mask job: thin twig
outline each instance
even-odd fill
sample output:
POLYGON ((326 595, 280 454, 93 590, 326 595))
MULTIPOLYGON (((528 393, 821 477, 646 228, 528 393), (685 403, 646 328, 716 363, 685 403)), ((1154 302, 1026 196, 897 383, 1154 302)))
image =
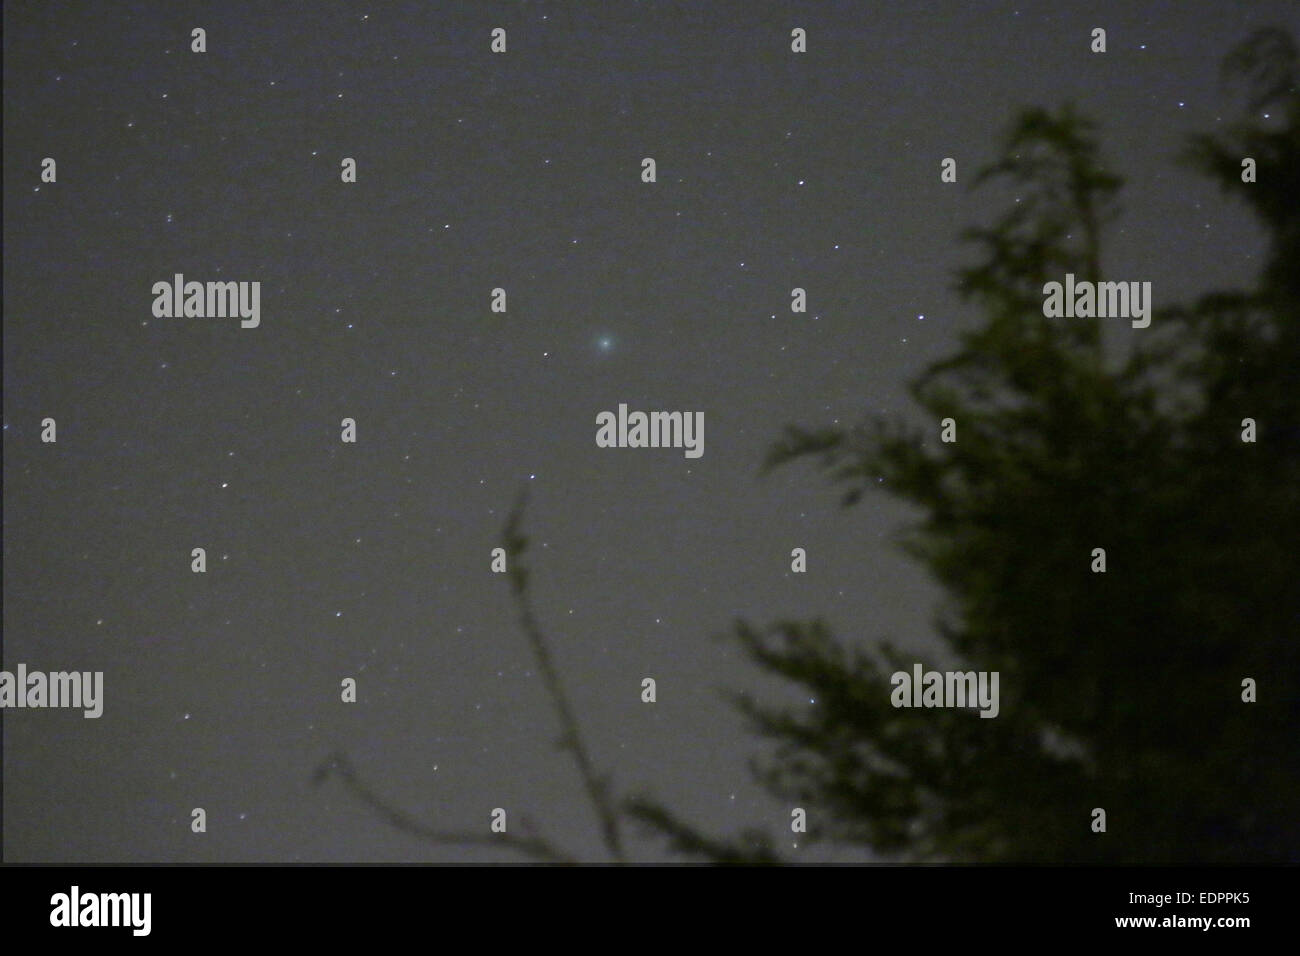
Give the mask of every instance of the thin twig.
POLYGON ((520 494, 507 522, 504 532, 511 585, 519 611, 521 626, 528 638, 560 721, 562 733, 559 746, 572 754, 588 796, 601 825, 604 842, 613 858, 620 863, 624 860, 619 824, 619 811, 610 798, 606 781, 597 774, 553 662, 545 636, 533 613, 528 596, 527 571, 521 560, 527 546, 527 539, 519 530, 527 500, 526 487, 520 494))
POLYGON ((319 784, 331 774, 337 774, 360 800, 396 829, 433 843, 490 846, 504 846, 521 853, 549 862, 571 864, 577 862, 540 836, 520 836, 506 832, 491 834, 443 830, 427 826, 382 798, 361 781, 346 755, 339 753, 329 758, 315 773, 315 782, 319 784))
MULTIPOLYGON (((625 860, 619 827, 619 810, 610 797, 606 781, 597 774, 553 662, 545 635, 537 621, 528 598, 527 570, 521 559, 527 548, 527 538, 519 531, 528 494, 525 489, 520 494, 504 529, 509 578, 523 629, 529 641, 561 726, 560 749, 569 751, 573 757, 588 797, 600 822, 604 842, 614 860, 621 863, 625 860)), ((427 826, 385 800, 363 783, 345 754, 337 753, 318 768, 314 780, 320 784, 332 774, 337 774, 360 799, 395 828, 424 840, 441 844, 504 846, 541 860, 559 863, 575 863, 574 859, 539 836, 520 836, 508 833, 486 834, 441 830, 427 826)))

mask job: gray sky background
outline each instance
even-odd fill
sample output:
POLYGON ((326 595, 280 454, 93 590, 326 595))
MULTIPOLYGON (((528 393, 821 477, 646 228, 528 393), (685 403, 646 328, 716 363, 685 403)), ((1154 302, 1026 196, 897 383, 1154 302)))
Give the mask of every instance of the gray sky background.
MULTIPOLYGON (((1217 82, 1220 57, 1258 25, 1296 26, 1293 2, 1201 3, 6 3, 4 7, 4 666, 105 671, 105 715, 29 710, 4 714, 4 848, 7 861, 474 861, 519 858, 503 851, 427 846, 377 820, 338 783, 312 788, 313 769, 341 749, 376 790, 432 825, 483 830, 497 806, 586 859, 603 859, 598 835, 509 599, 488 561, 517 490, 527 483, 536 606, 595 757, 623 792, 646 791, 715 833, 756 825, 788 835, 789 809, 751 781, 745 761, 762 750, 718 692, 765 686, 731 643, 712 639, 734 620, 825 617, 844 639, 932 649, 937 589, 890 544, 909 514, 883 492, 845 513, 834 490, 802 466, 759 480, 757 466, 782 427, 909 411, 904 384, 976 318, 949 291, 962 227, 989 221, 1007 197, 967 188, 1017 107, 1073 102, 1098 121, 1105 154, 1128 182, 1104 260, 1113 278, 1152 280, 1156 309, 1252 275, 1261 238, 1243 213, 1172 161, 1185 135, 1232 121, 1238 108, 1217 82), (245 331, 232 319, 153 319, 151 286, 179 271, 188 279, 262 282, 262 326, 245 331), (595 415, 622 402, 643 410, 704 410, 705 454, 595 447, 595 415), (359 679, 359 703, 338 702, 342 677, 359 679), (794 546, 809 550, 809 574, 788 573, 794 546), (959 184, 938 181, 944 156, 958 158, 959 184), (1109 53, 1088 52, 1092 27, 1107 28, 1109 53), (488 52, 494 26, 508 29, 509 53, 488 52), (342 417, 358 420, 358 444, 339 443, 342 417), (43 417, 58 419, 58 445, 39 442, 43 417), (358 160, 358 184, 338 181, 343 156, 358 160), (191 574, 189 551, 207 548, 209 573, 191 574), (192 27, 207 29, 208 53, 188 52, 192 27), (58 183, 39 183, 42 157, 58 160, 58 183), (808 290, 808 314, 790 313, 792 287, 808 290), (658 680, 658 704, 640 703, 642 677, 658 680), (488 311, 494 286, 508 289, 509 312, 488 311), (794 26, 808 30, 808 54, 789 52, 794 26), (190 833, 189 810, 207 810, 208 833, 190 833), (657 159, 658 183, 640 183, 642 157, 657 159)), ((636 859, 664 859, 654 840, 633 843, 636 859)))

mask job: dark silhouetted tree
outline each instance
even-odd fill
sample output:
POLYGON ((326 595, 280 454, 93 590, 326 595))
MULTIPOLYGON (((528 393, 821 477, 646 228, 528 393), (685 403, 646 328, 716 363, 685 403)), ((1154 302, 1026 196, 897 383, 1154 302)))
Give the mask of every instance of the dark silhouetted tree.
MULTIPOLYGON (((917 657, 887 643, 869 651, 838 641, 821 622, 737 623, 737 637, 760 668, 800 685, 817 704, 790 710, 738 695, 736 703, 776 748, 756 770, 773 791, 808 809, 810 839, 860 845, 902 859, 1039 862, 1259 862, 1300 859, 1300 319, 1300 112, 1294 44, 1285 33, 1265 29, 1225 60, 1226 75, 1247 80, 1249 117, 1226 134, 1195 138, 1186 158, 1255 210, 1270 239, 1268 259, 1252 288, 1212 294, 1178 307, 1176 289, 1157 287, 1151 327, 1133 330, 1124 319, 1045 318, 1046 281, 1139 278, 1103 275, 1103 237, 1121 182, 1101 161, 1092 125, 1073 111, 1027 110, 1015 120, 1000 157, 978 179, 1012 184, 1021 200, 990 227, 968 231, 981 257, 958 274, 958 293, 986 318, 952 357, 928 368, 910 388, 931 426, 919 429, 880 419, 852 428, 788 428, 764 468, 810 458, 842 489, 846 508, 870 490, 901 496, 924 512, 904 546, 938 580, 949 600, 936 624, 952 655, 925 668, 1000 672, 1000 715, 983 720, 975 710, 893 708, 890 674, 911 669, 917 657), (941 443, 939 422, 952 417, 958 441, 941 443), (1243 678, 1258 682, 1258 703, 1242 702, 1243 678), (1257 160, 1258 182, 1242 182, 1244 157, 1257 160), (1107 573, 1093 573, 1091 552, 1106 549, 1107 573), (1245 418, 1258 423, 1257 443, 1242 442, 1245 418), (1093 832, 1091 811, 1107 812, 1107 833, 1093 832)), ((647 798, 630 810, 685 851, 709 858, 744 856, 744 849, 704 836, 647 798)))
MULTIPOLYGON (((948 601, 936 625, 949 650, 949 659, 920 661, 928 669, 998 671, 1001 712, 988 720, 972 709, 893 708, 890 677, 918 660, 888 643, 864 649, 838 640, 822 622, 737 623, 735 636, 760 668, 803 687, 817 705, 780 709, 738 693, 736 703, 776 748, 756 769, 770 789, 808 809, 809 839, 861 847, 901 859, 999 862, 1261 862, 1300 859, 1300 267, 1300 105, 1294 44, 1285 33, 1265 29, 1225 60, 1226 75, 1246 82, 1248 118, 1223 134, 1195 138, 1185 158, 1256 212, 1270 240, 1266 262, 1250 285, 1174 306, 1177 290, 1157 287, 1151 327, 1131 330, 1126 319, 1045 318, 1043 285, 1072 273, 1081 281, 1141 279, 1104 273, 1103 237, 1122 182, 1101 161, 1092 124, 1071 109, 1024 111, 1013 123, 1000 157, 977 180, 1013 184, 1020 201, 991 226, 967 232, 980 257, 958 273, 958 291, 983 317, 952 357, 930 366, 910 387, 929 427, 878 419, 850 428, 788 428, 763 468, 812 459, 853 506, 868 490, 898 495, 925 515, 906 541, 907 550, 943 587, 948 601), (945 417, 958 423, 955 444, 938 440, 945 417), (1092 551, 1106 549, 1107 573, 1092 573, 1092 551), (1244 678, 1258 682, 1258 702, 1242 702, 1244 678), (1257 182, 1241 181, 1246 156, 1257 161, 1257 182), (1095 807, 1107 812, 1107 832, 1092 832, 1095 807), (1257 422, 1257 442, 1241 440, 1246 418, 1257 422)), ((648 797, 620 801, 592 764, 529 603, 518 508, 508 524, 512 593, 562 727, 561 747, 572 757, 611 859, 625 857, 622 826, 630 815, 683 855, 728 862, 779 862, 771 841, 755 831, 724 839, 703 833, 648 797)), ((384 802, 338 753, 321 766, 318 781, 335 775, 392 824, 435 843, 500 844, 541 860, 572 860, 537 834, 510 836, 430 828, 384 802)))

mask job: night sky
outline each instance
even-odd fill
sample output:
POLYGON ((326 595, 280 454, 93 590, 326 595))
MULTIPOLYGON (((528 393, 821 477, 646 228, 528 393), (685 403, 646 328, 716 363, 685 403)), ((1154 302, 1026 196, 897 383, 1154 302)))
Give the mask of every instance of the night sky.
MULTIPOLYGON (((504 849, 428 845, 386 824, 337 780, 313 787, 313 771, 338 750, 383 798, 434 826, 483 831, 498 806, 584 860, 605 859, 599 834, 511 601, 508 581, 488 566, 514 499, 526 485, 534 604, 595 759, 622 793, 648 793, 712 833, 765 827, 792 856, 788 808, 753 782, 745 763, 763 750, 722 695, 743 689, 783 699, 722 635, 734 619, 825 618, 843 640, 934 650, 939 591, 893 544, 912 514, 883 491, 849 512, 807 465, 757 474, 783 425, 852 422, 881 411, 917 420, 903 386, 979 318, 951 292, 953 270, 970 256, 957 235, 1005 209, 1006 194, 969 188, 1019 106, 1075 104, 1099 123, 1103 154, 1128 182, 1103 263, 1117 278, 1151 280, 1156 310, 1253 275, 1263 241, 1246 214, 1174 160, 1187 134, 1231 123, 1238 105, 1219 85, 1220 58, 1256 26, 1295 26, 1294 2, 620 3, 5 3, 4 8, 4 667, 104 671, 104 711, 6 711, 4 718, 4 859, 11 861, 480 861, 521 859, 504 849), (245 330, 237 318, 154 318, 152 285, 179 272, 189 280, 260 281, 261 326, 245 330), (596 414, 618 408, 705 412, 704 451, 596 448, 596 414), (791 548, 808 549, 808 574, 790 573, 791 548), (958 184, 940 183, 940 160, 957 158, 958 184), (340 702, 340 680, 358 679, 358 703, 340 702), (207 834, 190 832, 191 808, 207 810, 207 834), (1107 29, 1108 53, 1089 52, 1095 26, 1107 29), (792 28, 807 30, 808 53, 790 52, 792 28), (357 183, 340 182, 342 158, 357 160, 357 183), (808 312, 791 312, 792 288, 807 289, 808 312), (190 571, 193 547, 207 549, 207 573, 190 571), (190 52, 192 28, 206 29, 207 53, 190 52), (42 158, 57 160, 57 183, 41 183, 42 158), (44 417, 57 419, 57 444, 40 441, 44 417), (340 441, 342 418, 357 420, 356 444, 340 441), (657 160, 657 183, 641 182, 642 158, 657 160), (640 701, 645 676, 657 679, 657 703, 640 701), (494 287, 507 289, 508 312, 490 310, 494 287), (507 53, 488 48, 496 26, 507 30, 507 53)), ((636 838, 633 859, 667 859, 660 840, 636 838)), ((821 847, 811 859, 861 858, 821 847)))

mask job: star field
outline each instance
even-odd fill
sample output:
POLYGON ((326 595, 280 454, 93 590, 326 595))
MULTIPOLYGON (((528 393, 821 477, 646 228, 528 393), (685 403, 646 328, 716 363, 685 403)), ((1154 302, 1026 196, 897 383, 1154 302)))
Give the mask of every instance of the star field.
MULTIPOLYGON (((1217 83, 1218 57, 1253 26, 1294 21, 1292 4, 940 4, 926 13, 846 1, 792 5, 635 3, 5 5, 4 660, 106 672, 105 717, 53 714, 4 717, 4 855, 11 861, 469 861, 518 859, 505 849, 423 845, 385 825, 339 787, 311 787, 313 771, 330 752, 346 751, 370 785, 417 817, 468 829, 507 806, 583 858, 602 859, 601 841, 569 759, 553 747, 558 728, 503 578, 488 569, 513 500, 525 486, 535 607, 595 759, 624 789, 648 791, 709 829, 779 828, 789 809, 758 787, 745 764, 761 747, 720 692, 771 692, 730 643, 710 639, 737 618, 825 617, 840 636, 930 649, 938 591, 891 543, 911 513, 883 492, 846 517, 833 490, 802 467, 759 479, 758 467, 783 426, 912 414, 904 383, 951 348, 969 320, 950 288, 964 226, 987 222, 1007 198, 966 188, 1016 106, 1072 101, 1098 121, 1105 150, 1129 182, 1108 255, 1184 300, 1233 281, 1261 244, 1247 217, 1172 161, 1186 133, 1222 123, 1230 102, 1217 83), (597 449, 594 415, 618 406, 706 411, 705 455, 597 449), (203 280, 260 280, 262 322, 152 317, 150 285, 177 272, 203 280), (210 832, 197 839, 187 825, 191 807, 206 807, 210 832), (1106 26, 1112 51, 1089 55, 1088 30, 1106 26), (788 573, 793 546, 808 548, 811 574, 788 573), (958 157, 959 185, 940 184, 939 161, 958 157), (808 29, 809 53, 790 54, 790 27, 808 29), (358 704, 339 703, 343 676, 358 679, 358 704), (59 420, 58 444, 39 443, 43 417, 59 420), (494 26, 509 30, 508 53, 488 52, 494 26), (43 156, 58 158, 58 183, 39 182, 43 156), (192 27, 206 28, 209 53, 189 52, 192 27), (207 548, 207 573, 189 571, 192 547, 207 548), (638 699, 643 676, 659 683, 653 707, 638 699), (342 418, 357 420, 357 444, 338 441, 342 418), (357 183, 340 183, 342 158, 357 159, 357 183), (640 181, 642 158, 657 159, 657 182, 640 181), (807 290, 807 313, 790 312, 794 287, 807 290), (489 309, 496 287, 508 290, 507 312, 489 309)), ((661 845, 634 843, 636 859, 664 859, 661 845)))

